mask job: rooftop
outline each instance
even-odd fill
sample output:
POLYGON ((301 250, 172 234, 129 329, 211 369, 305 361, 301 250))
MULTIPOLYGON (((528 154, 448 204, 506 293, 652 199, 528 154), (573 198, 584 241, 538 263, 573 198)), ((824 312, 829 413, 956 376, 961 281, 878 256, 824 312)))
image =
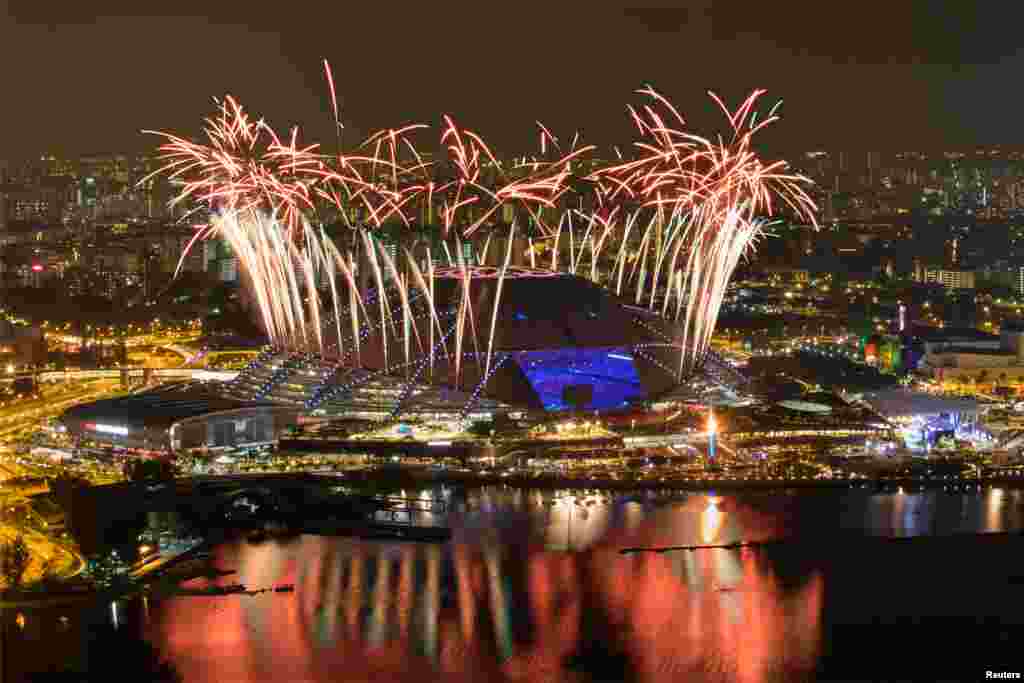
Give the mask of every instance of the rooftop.
POLYGON ((980 349, 973 347, 958 346, 954 345, 942 349, 939 353, 950 353, 967 354, 991 356, 1017 356, 1016 352, 1012 350, 998 349, 980 349))
POLYGON ((944 328, 926 327, 915 327, 911 334, 927 342, 980 341, 986 341, 999 342, 999 336, 973 328, 958 328, 948 327, 944 328))
POLYGON ((868 403, 880 414, 888 418, 899 417, 937 415, 944 413, 976 414, 979 410, 979 405, 976 401, 967 399, 948 399, 902 389, 893 389, 868 393, 864 393, 864 400, 868 403))
POLYGON ((209 386, 196 382, 161 385, 154 389, 116 398, 101 400, 72 407, 64 413, 62 419, 84 421, 114 421, 118 424, 145 426, 169 425, 178 421, 211 413, 250 407, 272 407, 271 403, 238 401, 215 393, 209 386))

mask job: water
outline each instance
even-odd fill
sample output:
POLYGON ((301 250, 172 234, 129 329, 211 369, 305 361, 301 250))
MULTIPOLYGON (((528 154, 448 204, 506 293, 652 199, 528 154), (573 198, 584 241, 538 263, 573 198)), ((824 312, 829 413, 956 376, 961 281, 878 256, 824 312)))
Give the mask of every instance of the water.
POLYGON ((64 607, 22 612, 25 627, 15 625, 17 610, 5 610, 4 679, 47 661, 78 662, 85 653, 99 667, 103 652, 114 652, 122 673, 146 667, 145 645, 131 636, 144 635, 188 681, 411 680, 694 680, 757 681, 901 679, 983 680, 985 671, 1014 671, 1024 572, 1021 563, 1024 491, 996 488, 976 491, 872 494, 862 491, 785 491, 744 494, 620 495, 584 491, 534 492, 492 487, 460 492, 440 488, 406 493, 449 502, 447 516, 425 514, 422 523, 450 523, 456 531, 450 544, 433 545, 308 536, 253 544, 244 540, 221 544, 214 552, 216 566, 238 572, 215 581, 257 589, 293 583, 295 592, 245 596, 172 598, 157 604, 135 601, 73 611, 64 607), (704 549, 622 555, 621 548, 731 544, 742 541, 784 541, 757 547, 704 549))

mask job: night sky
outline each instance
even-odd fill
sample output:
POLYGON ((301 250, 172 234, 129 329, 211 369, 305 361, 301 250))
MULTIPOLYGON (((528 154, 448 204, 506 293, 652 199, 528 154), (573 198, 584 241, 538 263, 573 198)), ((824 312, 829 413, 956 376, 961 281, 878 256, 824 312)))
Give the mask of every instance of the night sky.
POLYGON ((409 122, 437 123, 441 113, 451 113, 461 125, 481 132, 501 154, 533 151, 537 119, 565 138, 578 129, 586 141, 607 145, 632 139, 624 104, 644 101, 632 91, 648 82, 672 98, 700 133, 714 133, 721 122, 704 92, 711 88, 734 103, 756 86, 769 89, 765 106, 783 98, 782 121, 761 142, 784 149, 932 149, 976 143, 1021 145, 1023 41, 1019 36, 1020 14, 991 9, 1016 2, 779 2, 685 3, 686 8, 627 9, 607 2, 571 3, 584 9, 559 9, 568 3, 474 3, 474 9, 449 9, 466 3, 417 3, 419 10, 402 9, 407 3, 368 3, 378 11, 351 9, 356 3, 273 3, 283 16, 271 16, 256 3, 209 2, 204 15, 147 17, 131 16, 149 5, 184 12, 189 3, 26 2, 11 0, 7 17, 0 19, 0 58, 4 67, 0 159, 52 152, 139 151, 153 147, 142 127, 197 133, 201 118, 212 111, 211 97, 230 93, 281 129, 298 123, 308 139, 333 141, 331 108, 320 60, 332 61, 351 142, 374 129, 409 122))

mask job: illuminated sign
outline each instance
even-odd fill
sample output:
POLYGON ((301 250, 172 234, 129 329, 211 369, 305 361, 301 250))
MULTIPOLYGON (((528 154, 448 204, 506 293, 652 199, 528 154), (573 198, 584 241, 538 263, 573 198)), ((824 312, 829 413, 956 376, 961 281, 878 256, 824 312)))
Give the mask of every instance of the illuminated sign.
POLYGON ((40 272, 43 270, 43 266, 40 264, 36 264, 32 265, 31 270, 34 272, 40 272))
POLYGON ((120 426, 109 425, 101 424, 89 423, 85 425, 87 429, 90 429, 97 432, 123 436, 127 436, 129 432, 128 428, 120 426))

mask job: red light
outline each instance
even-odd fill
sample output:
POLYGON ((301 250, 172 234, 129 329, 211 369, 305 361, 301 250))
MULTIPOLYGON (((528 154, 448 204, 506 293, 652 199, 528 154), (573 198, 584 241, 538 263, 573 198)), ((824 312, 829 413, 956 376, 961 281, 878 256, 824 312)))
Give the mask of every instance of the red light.
POLYGON ((35 272, 40 272, 43 270, 43 266, 40 264, 35 264, 30 268, 35 272))

